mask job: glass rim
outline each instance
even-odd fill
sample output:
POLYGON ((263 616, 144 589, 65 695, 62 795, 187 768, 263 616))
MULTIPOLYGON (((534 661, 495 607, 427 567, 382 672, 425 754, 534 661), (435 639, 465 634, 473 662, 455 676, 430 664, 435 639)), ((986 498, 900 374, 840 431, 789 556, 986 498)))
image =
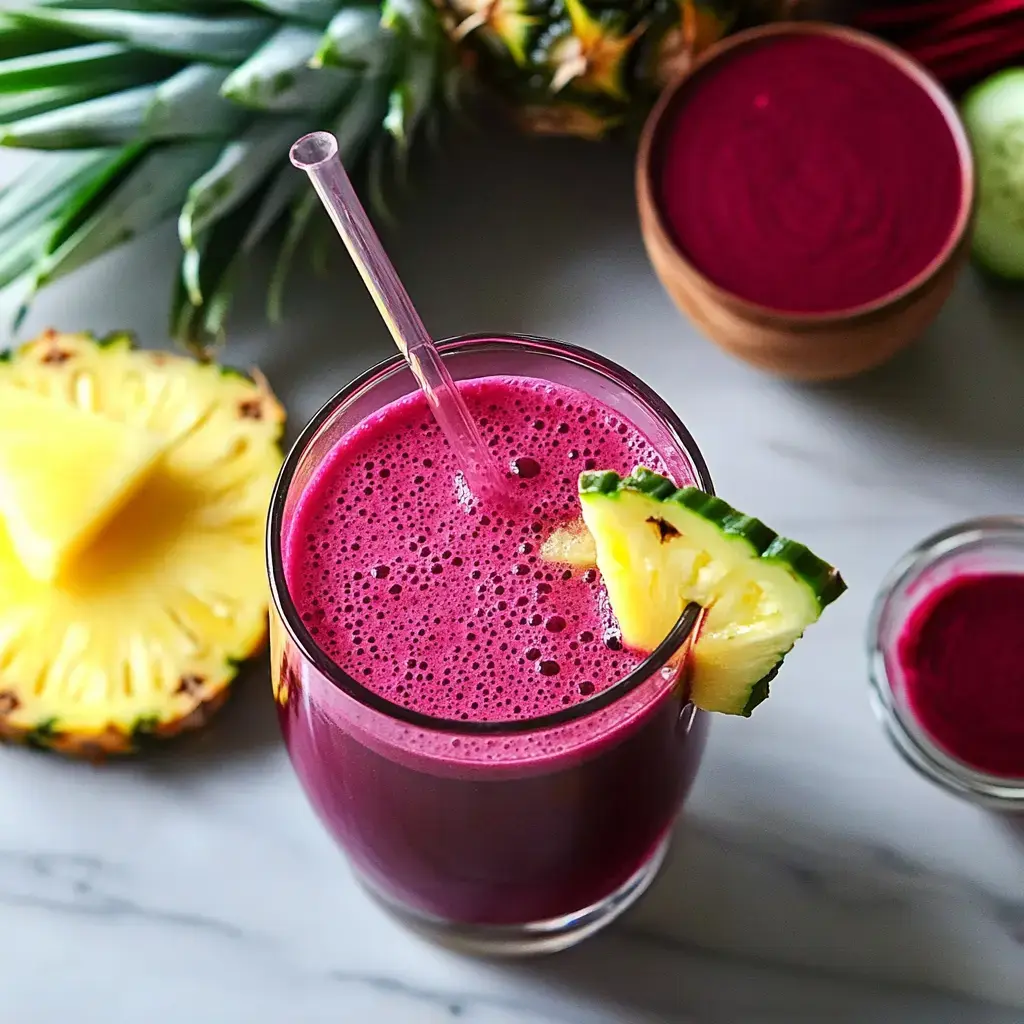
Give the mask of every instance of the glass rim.
MULTIPOLYGON (((266 554, 273 609, 302 657, 338 689, 367 708, 393 720, 425 730, 473 735, 488 735, 536 732, 580 721, 617 703, 666 666, 688 639, 700 613, 699 605, 688 604, 663 642, 624 678, 570 707, 532 718, 477 722, 444 718, 416 711, 381 696, 353 678, 323 652, 306 627, 288 592, 284 571, 282 544, 285 507, 292 481, 303 456, 322 427, 351 396, 383 380, 406 365, 403 357, 398 353, 370 367, 329 398, 305 426, 287 454, 273 489, 267 525, 266 554)), ((695 440, 668 404, 640 379, 615 362, 582 347, 540 336, 480 333, 456 336, 437 343, 443 354, 496 346, 508 348, 529 347, 596 371, 633 393, 660 419, 693 466, 697 477, 696 486, 714 495, 710 474, 695 440)))
POLYGON ((882 639, 882 629, 891 599, 902 589, 909 587, 929 569, 959 551, 1009 537, 1024 548, 1024 516, 1003 515, 979 517, 960 521, 926 537, 906 552, 889 571, 875 596, 869 616, 867 630, 868 672, 872 706, 888 737, 904 760, 930 781, 959 796, 993 809, 1024 811, 1024 777, 999 776, 973 768, 944 749, 915 719, 909 709, 904 709, 892 683, 886 661, 891 649, 882 639))

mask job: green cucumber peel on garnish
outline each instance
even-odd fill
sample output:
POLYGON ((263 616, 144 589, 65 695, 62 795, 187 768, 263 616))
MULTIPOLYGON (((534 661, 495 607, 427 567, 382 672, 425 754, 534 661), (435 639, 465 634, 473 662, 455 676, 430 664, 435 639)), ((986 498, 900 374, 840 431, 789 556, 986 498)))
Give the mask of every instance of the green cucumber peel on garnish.
POLYGON ((768 696, 769 684, 798 638, 847 587, 837 571, 802 544, 779 535, 760 520, 695 487, 677 487, 671 479, 640 466, 626 478, 610 471, 584 472, 578 482, 583 519, 594 540, 597 562, 626 644, 641 650, 653 650, 666 636, 687 603, 696 602, 705 609, 701 627, 688 655, 693 704, 710 711, 747 715, 768 696))

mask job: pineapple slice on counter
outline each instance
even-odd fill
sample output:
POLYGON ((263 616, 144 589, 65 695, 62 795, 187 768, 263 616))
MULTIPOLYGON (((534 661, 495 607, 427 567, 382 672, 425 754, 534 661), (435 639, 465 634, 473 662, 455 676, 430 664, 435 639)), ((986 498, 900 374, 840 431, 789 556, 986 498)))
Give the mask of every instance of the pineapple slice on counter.
POLYGON ((166 737, 203 724, 223 702, 240 664, 262 646, 266 631, 268 595, 262 546, 269 498, 280 465, 284 410, 264 382, 181 356, 135 349, 126 335, 104 339, 49 332, 19 349, 0 355, 0 396, 25 412, 16 425, 0 410, 0 479, 7 481, 0 518, 0 736, 86 758, 132 752, 146 736, 166 737), (25 465, 30 425, 38 429, 39 466, 25 465))
POLYGON ((0 512, 16 554, 34 579, 51 583, 124 504, 151 473, 167 444, 160 436, 78 408, 62 400, 42 396, 22 388, 0 383, 0 512))

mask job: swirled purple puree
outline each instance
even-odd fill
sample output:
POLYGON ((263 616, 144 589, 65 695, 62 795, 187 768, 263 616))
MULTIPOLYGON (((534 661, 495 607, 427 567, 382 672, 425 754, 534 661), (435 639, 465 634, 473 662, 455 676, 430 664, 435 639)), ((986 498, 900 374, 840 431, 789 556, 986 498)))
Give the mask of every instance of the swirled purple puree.
POLYGON ((1009 778, 1024 778, 1024 576, 1009 574, 972 574, 954 578, 930 593, 912 613, 901 635, 897 649, 908 705, 921 725, 946 752, 982 772, 1009 778))
POLYGON ((922 85, 877 52, 833 37, 798 34, 772 37, 745 45, 714 61, 681 90, 661 126, 655 149, 653 190, 668 232, 680 250, 712 282, 741 298, 778 311, 819 315, 869 304, 908 284, 938 257, 951 240, 963 201, 963 166, 957 141, 941 109, 922 85))

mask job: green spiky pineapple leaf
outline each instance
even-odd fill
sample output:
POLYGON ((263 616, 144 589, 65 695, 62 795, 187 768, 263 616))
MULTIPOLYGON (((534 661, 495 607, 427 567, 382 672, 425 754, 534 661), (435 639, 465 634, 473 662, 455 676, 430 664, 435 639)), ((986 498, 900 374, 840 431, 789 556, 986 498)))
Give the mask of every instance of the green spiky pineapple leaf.
POLYGON ((289 113, 325 109, 335 104, 354 84, 354 75, 331 69, 319 70, 310 66, 320 46, 322 32, 307 26, 287 25, 279 29, 247 60, 232 72, 222 87, 222 95, 243 107, 262 112, 289 113))
POLYGON ((196 239, 214 223, 244 201, 253 190, 262 183, 279 163, 281 154, 303 132, 304 122, 297 118, 256 124, 240 137, 228 143, 220 153, 215 163, 190 186, 178 223, 180 241, 186 249, 194 247, 196 239))
POLYGON ((0 93, 0 124, 5 132, 14 123, 53 111, 57 111, 108 93, 112 89, 120 87, 120 83, 112 83, 99 80, 53 86, 21 92, 0 93))
POLYGON ((285 20, 306 23, 322 28, 330 21, 338 7, 336 0, 248 0, 253 7, 260 8, 285 20))
POLYGON ((273 184, 268 178, 231 212, 214 223, 185 253, 173 300, 171 324, 172 332, 177 336, 190 338, 195 348, 205 352, 223 342, 226 322, 233 296, 233 279, 248 250, 237 246, 237 238, 257 217, 274 192, 273 184))
POLYGON ((174 62, 141 52, 121 43, 101 42, 58 50, 0 59, 0 92, 27 91, 42 88, 99 81, 129 84, 141 84, 158 79, 176 66, 174 62))
POLYGON ((72 232, 64 231, 56 235, 37 271, 37 285, 44 285, 76 269, 164 221, 179 209, 185 198, 189 180, 207 166, 216 153, 217 144, 209 141, 179 143, 171 146, 151 149, 132 165, 127 175, 104 198, 103 217, 88 217, 72 232))
POLYGON ((138 50, 180 58, 229 65, 244 59, 274 30, 274 20, 261 16, 204 15, 161 10, 130 10, 122 2, 117 9, 95 9, 21 8, 10 12, 10 17, 25 24, 65 31, 90 39, 122 42, 138 50))
POLYGON ((124 144, 141 139, 221 138, 239 129, 247 119, 244 111, 223 99, 219 91, 228 73, 224 68, 194 63, 164 81, 115 92, 7 123, 0 130, 0 145, 41 150, 62 150, 124 144))
POLYGON ((313 67, 330 67, 377 71, 385 66, 393 51, 393 40, 390 33, 382 30, 381 13, 378 9, 369 7, 351 7, 340 10, 329 23, 312 60, 313 67))
POLYGON ((47 53, 72 46, 81 41, 76 35, 43 25, 24 23, 13 18, 5 13, 0 13, 0 59, 22 58, 35 54, 47 53))

